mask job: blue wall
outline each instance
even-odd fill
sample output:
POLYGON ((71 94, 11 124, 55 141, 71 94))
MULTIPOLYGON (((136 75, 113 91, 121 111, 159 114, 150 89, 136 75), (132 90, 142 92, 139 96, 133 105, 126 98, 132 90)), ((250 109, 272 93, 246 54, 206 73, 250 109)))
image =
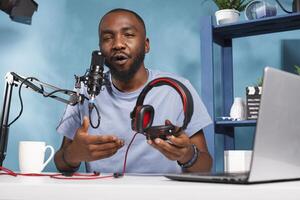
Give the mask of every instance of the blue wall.
MULTIPOLYGON (((73 88, 74 81, 73 74, 82 75, 90 63, 91 51, 98 48, 98 38, 97 31, 98 21, 104 13, 113 8, 120 7, 132 9, 140 14, 145 20, 151 46, 151 50, 146 59, 146 66, 153 69, 161 69, 179 74, 189 79, 200 93, 201 86, 199 78, 201 73, 200 56, 199 20, 201 16, 212 15, 217 8, 211 1, 187 0, 145 0, 141 1, 131 0, 122 1, 116 0, 92 0, 88 1, 70 0, 54 0, 50 1, 42 0, 35 0, 39 5, 38 12, 34 14, 32 25, 30 26, 12 22, 5 13, 0 12, 0 94, 4 89, 4 77, 7 71, 13 71, 25 76, 34 76, 45 82, 64 88, 73 88)), ((55 129, 64 110, 65 105, 23 89, 24 111, 22 117, 11 127, 8 148, 8 154, 3 165, 14 170, 18 170, 18 142, 22 140, 42 140, 58 149, 62 138, 56 133, 55 129)), ((299 39, 299 31, 246 38, 234 40, 234 68, 235 96, 245 97, 244 92, 245 86, 255 83, 262 74, 262 68, 267 65, 278 67, 282 64, 281 39, 299 39)), ((238 149, 251 148, 252 136, 251 131, 242 132, 237 134, 237 145, 238 149)), ((11 120, 18 114, 20 106, 15 89, 11 109, 11 120)), ((47 166, 46 171, 55 171, 53 162, 47 166)), ((216 144, 221 145, 222 136, 218 136, 216 144)), ((216 49, 216 62, 218 65, 219 53, 216 49)), ((289 9, 291 0, 284 2, 289 9)), ((221 148, 217 145, 217 152, 221 155, 221 148)))

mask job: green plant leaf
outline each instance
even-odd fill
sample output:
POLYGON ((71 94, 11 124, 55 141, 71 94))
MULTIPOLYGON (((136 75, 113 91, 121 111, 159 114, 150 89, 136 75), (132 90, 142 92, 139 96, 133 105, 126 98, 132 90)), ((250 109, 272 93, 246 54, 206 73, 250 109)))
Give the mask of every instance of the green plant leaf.
POLYGON ((300 66, 296 65, 294 65, 295 71, 299 76, 300 74, 300 66))
POLYGON ((263 82, 263 78, 261 77, 259 78, 258 78, 257 82, 257 86, 260 86, 258 87, 262 86, 263 82))
POLYGON ((234 9, 240 12, 243 11, 250 2, 252 0, 213 0, 214 2, 220 10, 223 9, 234 9))

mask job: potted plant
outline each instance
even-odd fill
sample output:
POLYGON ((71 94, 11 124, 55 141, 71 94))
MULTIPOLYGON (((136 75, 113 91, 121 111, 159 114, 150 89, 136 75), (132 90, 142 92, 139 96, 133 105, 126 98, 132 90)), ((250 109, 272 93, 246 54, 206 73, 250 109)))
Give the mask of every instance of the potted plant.
POLYGON ((249 2, 249 0, 213 0, 219 9, 219 10, 215 12, 216 19, 217 25, 232 23, 236 22, 239 20, 240 12, 244 10, 248 4, 249 2))
POLYGON ((300 74, 300 66, 296 65, 294 65, 295 71, 299 76, 300 74))

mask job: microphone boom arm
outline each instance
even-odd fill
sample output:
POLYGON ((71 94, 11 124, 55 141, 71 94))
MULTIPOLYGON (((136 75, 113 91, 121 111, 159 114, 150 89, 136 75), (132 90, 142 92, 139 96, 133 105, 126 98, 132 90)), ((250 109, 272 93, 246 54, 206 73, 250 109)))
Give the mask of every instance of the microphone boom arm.
POLYGON ((52 85, 42 82, 37 79, 32 77, 26 78, 19 75, 13 72, 9 72, 5 77, 5 83, 6 81, 4 96, 3 106, 1 116, 0 142, 0 165, 1 167, 6 156, 8 138, 9 130, 10 125, 8 121, 9 119, 10 108, 13 88, 15 86, 19 86, 23 85, 27 88, 29 88, 35 92, 41 94, 45 97, 49 97, 61 102, 74 106, 78 103, 83 103, 84 99, 89 99, 83 95, 75 91, 65 89, 61 89, 52 85), (60 93, 69 96, 69 99, 66 99, 53 94, 60 93), (49 88, 54 91, 49 92, 45 92, 44 88, 49 88), (38 84, 39 86, 35 85, 38 84), (35 83, 32 82, 37 82, 35 83))

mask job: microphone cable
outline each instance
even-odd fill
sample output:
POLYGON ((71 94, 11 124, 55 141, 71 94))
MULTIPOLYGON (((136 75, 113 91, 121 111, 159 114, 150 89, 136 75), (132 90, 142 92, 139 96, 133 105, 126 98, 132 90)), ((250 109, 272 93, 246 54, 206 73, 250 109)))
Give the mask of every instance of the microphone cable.
POLYGON ((97 107, 94 102, 89 102, 88 105, 89 115, 90 125, 93 126, 91 127, 95 129, 99 127, 101 118, 99 111, 97 107), (92 120, 92 111, 95 110, 97 115, 97 123, 95 126, 92 120))
MULTIPOLYGON (((19 87, 18 93, 20 104, 20 108, 21 106, 19 113, 8 125, 9 126, 10 126, 19 119, 23 112, 23 102, 21 93, 22 87, 23 84, 27 81, 31 79, 31 81, 33 80, 40 81, 37 78, 33 77, 27 77, 29 78, 25 78, 21 83, 19 87)), ((42 86, 41 87, 40 89, 43 91, 44 90, 42 86)))
POLYGON ((100 173, 95 172, 91 174, 74 173, 73 175, 69 177, 63 176, 63 174, 59 173, 24 173, 14 172, 11 170, 7 168, 0 166, 0 170, 4 171, 5 172, 0 172, 0 175, 8 175, 16 177, 18 176, 37 177, 48 177, 56 179, 73 180, 84 180, 97 179, 110 178, 115 177, 114 175, 100 176, 100 173), (61 177, 62 176, 64 177, 61 177))
POLYGON ((96 179, 113 178, 117 178, 125 176, 126 170, 127 161, 129 150, 132 144, 138 133, 139 132, 136 132, 130 141, 126 150, 124 158, 122 173, 116 172, 110 175, 107 175, 101 176, 100 172, 94 172, 91 174, 75 173, 69 174, 71 175, 66 175, 62 173, 23 173, 15 172, 9 169, 2 166, 0 166, 0 171, 4 171, 0 173, 0 175, 8 175, 16 177, 18 176, 22 176, 39 177, 45 176, 56 179, 69 180, 92 180, 96 179))
MULTIPOLYGON (((22 87, 24 84, 26 82, 36 80, 34 81, 39 81, 37 78, 33 77, 26 77, 20 84, 18 90, 18 95, 20 103, 20 109, 19 114, 7 125, 10 126, 14 123, 19 119, 23 112, 24 107, 23 103, 22 94, 22 87)), ((71 90, 63 89, 58 89, 53 91, 49 93, 45 93, 44 87, 41 84, 40 87, 38 91, 35 91, 43 95, 43 97, 48 98, 46 97, 51 97, 53 98, 58 97, 53 94, 60 92, 64 92, 66 94, 67 94, 71 93, 76 94, 76 92, 71 90)), ((84 99, 89 100, 85 95, 81 95, 84 99)), ((99 114, 97 107, 96 108, 97 112, 99 117, 100 117, 99 114)))

